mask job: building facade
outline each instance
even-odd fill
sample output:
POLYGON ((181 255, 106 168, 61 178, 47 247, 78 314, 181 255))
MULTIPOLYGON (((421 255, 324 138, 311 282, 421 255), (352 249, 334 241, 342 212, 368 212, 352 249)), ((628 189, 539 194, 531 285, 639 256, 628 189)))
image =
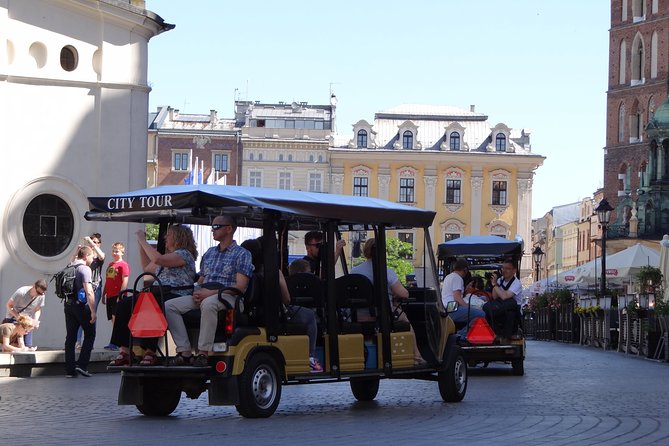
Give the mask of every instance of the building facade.
MULTIPOLYGON (((0 228, 0 293, 5 300, 20 286, 32 284, 39 278, 47 279, 67 264, 81 239, 92 232, 99 232, 110 256, 111 243, 117 240, 128 242, 130 229, 125 225, 111 225, 85 222, 83 216, 88 207, 87 197, 137 189, 145 186, 146 155, 146 129, 149 87, 147 83, 147 52, 149 39, 173 27, 145 8, 144 1, 98 0, 24 0, 19 2, 0 2, 0 127, 3 145, 9 155, 9 162, 0 196, 0 206, 3 210, 0 228)), ((62 347, 65 333, 63 314, 50 286, 39 330, 35 334, 35 343, 41 347, 62 347)), ((110 324, 99 324, 97 345, 108 340, 110 324)))
POLYGON ((151 114, 148 130, 149 142, 147 152, 147 187, 166 184, 184 184, 193 175, 198 175, 197 183, 239 184, 241 161, 240 131, 235 126, 235 119, 221 119, 215 110, 211 110, 209 114, 182 114, 176 109, 168 106, 158 108, 157 112, 151 114))
POLYGON ((649 161, 649 140, 646 130, 659 106, 666 100, 669 90, 669 0, 611 0, 610 56, 607 98, 607 127, 604 163, 604 196, 615 209, 609 232, 612 238, 627 237, 630 230, 629 226, 633 211, 638 221, 638 231, 633 236, 646 236, 655 237, 669 227, 657 228, 654 217, 648 214, 644 199, 640 206, 637 200, 649 191, 652 171, 649 161))
MULTIPOLYGON (((353 125, 351 133, 334 138, 330 154, 332 192, 354 195, 371 196, 436 211, 436 216, 432 231, 434 244, 467 235, 499 235, 506 238, 521 236, 527 244, 531 239, 531 207, 532 181, 535 170, 543 163, 544 157, 531 152, 529 131, 512 129, 502 122, 491 126, 486 115, 476 112, 473 106, 468 111, 448 106, 404 105, 377 113, 373 123, 362 119, 353 125)), ((414 245, 416 263, 422 258, 423 242, 413 232, 400 232, 397 237, 414 245)), ((526 247, 522 268, 524 276, 529 274, 531 267, 530 250, 526 247)))

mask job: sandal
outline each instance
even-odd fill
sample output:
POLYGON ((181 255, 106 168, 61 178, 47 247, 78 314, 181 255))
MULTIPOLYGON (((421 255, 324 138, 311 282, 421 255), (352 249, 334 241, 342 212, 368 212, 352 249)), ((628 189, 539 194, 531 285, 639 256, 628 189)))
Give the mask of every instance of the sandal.
POLYGON ((184 356, 180 351, 175 357, 170 359, 169 364, 172 366, 190 366, 192 362, 192 355, 190 356, 184 356))
POLYGON ((158 365, 159 361, 159 360, 154 352, 147 351, 142 359, 139 363, 140 366, 153 366, 158 365))
POLYGON ((428 365, 427 361, 422 358, 414 358, 414 366, 419 367, 424 367, 428 365))
POLYGON ((116 358, 109 363, 109 366, 130 366, 130 355, 126 352, 120 352, 116 358))

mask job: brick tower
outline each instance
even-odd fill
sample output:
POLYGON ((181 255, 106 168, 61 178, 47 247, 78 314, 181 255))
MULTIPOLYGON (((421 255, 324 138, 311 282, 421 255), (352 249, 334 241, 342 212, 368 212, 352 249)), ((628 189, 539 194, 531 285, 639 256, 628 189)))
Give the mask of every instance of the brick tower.
POLYGON ((667 98, 669 90, 669 0, 611 0, 611 13, 609 76, 607 96, 607 127, 604 163, 604 196, 616 210, 612 219, 612 229, 617 229, 622 233, 629 230, 629 219, 638 212, 639 222, 639 237, 662 229, 644 220, 647 210, 642 208, 647 201, 643 196, 650 191, 651 181, 649 155, 650 141, 646 129, 656 110, 667 98))

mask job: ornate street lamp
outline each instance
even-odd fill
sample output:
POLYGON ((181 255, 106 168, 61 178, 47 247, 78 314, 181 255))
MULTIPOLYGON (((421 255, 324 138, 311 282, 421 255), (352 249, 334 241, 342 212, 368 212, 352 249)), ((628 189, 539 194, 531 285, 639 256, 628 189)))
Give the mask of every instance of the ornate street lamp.
POLYGON ((598 216, 598 219, 602 229, 602 239, 601 243, 602 247, 601 276, 601 297, 604 298, 606 290, 606 250, 607 228, 613 208, 604 197, 595 210, 598 216))
POLYGON ((544 254, 544 253, 538 244, 533 251, 532 254, 534 262, 535 268, 535 281, 539 281, 540 279, 539 274, 541 261, 544 254))

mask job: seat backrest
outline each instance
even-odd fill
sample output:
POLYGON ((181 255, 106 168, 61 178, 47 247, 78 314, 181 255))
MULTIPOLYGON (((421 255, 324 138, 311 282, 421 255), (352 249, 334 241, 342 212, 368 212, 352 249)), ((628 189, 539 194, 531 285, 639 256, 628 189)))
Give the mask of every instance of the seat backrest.
POLYGON ((364 308, 370 309, 370 315, 374 315, 373 292, 373 285, 366 276, 359 274, 350 274, 340 277, 335 280, 335 287, 338 310, 343 309, 351 309, 351 317, 354 322, 357 320, 357 310, 364 308))
POLYGON ((315 275, 311 273, 297 273, 286 278, 286 282, 291 298, 291 303, 295 305, 311 308, 322 308, 324 304, 324 289, 322 281, 315 275))
MULTIPOLYGON (((263 314, 264 304, 262 290, 263 274, 261 273, 254 272, 251 277, 243 296, 244 302, 244 306, 241 312, 248 320, 241 324, 244 325, 251 323, 255 325, 264 325, 263 314)), ((244 319, 241 317, 240 322, 244 319)))

